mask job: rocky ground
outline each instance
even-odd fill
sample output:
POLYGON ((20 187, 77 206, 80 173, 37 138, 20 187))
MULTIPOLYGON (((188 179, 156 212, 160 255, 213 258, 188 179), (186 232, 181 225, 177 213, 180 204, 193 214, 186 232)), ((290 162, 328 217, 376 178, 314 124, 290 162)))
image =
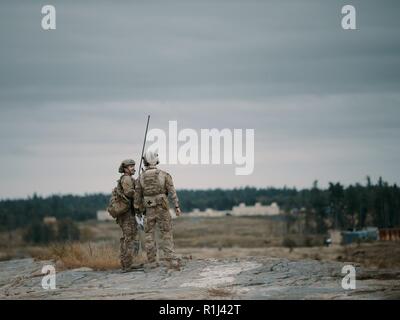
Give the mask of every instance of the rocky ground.
POLYGON ((340 286, 344 276, 341 272, 345 262, 321 261, 307 259, 296 261, 280 258, 256 257, 239 258, 189 260, 180 271, 161 268, 124 273, 117 271, 94 271, 88 268, 82 268, 57 272, 55 290, 44 290, 41 285, 43 275, 41 271, 43 266, 52 263, 51 261, 36 261, 32 259, 23 259, 0 262, 0 299, 400 299, 400 271, 391 269, 372 270, 356 266, 356 290, 345 290, 340 286))

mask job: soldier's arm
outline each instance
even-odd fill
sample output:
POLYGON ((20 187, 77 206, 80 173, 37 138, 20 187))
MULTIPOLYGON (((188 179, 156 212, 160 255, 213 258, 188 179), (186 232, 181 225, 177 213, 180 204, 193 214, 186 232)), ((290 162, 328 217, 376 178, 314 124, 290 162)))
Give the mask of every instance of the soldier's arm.
POLYGON ((127 176, 124 176, 121 181, 121 183, 124 195, 130 199, 133 199, 134 197, 135 191, 135 187, 134 182, 132 178, 127 176))
POLYGON ((134 208, 136 212, 138 212, 143 213, 144 209, 143 200, 142 192, 143 193, 140 183, 139 179, 138 178, 135 182, 135 187, 134 204, 134 208))
POLYGON ((165 185, 169 196, 170 196, 175 208, 179 208, 179 200, 174 186, 172 178, 170 174, 166 173, 165 185))

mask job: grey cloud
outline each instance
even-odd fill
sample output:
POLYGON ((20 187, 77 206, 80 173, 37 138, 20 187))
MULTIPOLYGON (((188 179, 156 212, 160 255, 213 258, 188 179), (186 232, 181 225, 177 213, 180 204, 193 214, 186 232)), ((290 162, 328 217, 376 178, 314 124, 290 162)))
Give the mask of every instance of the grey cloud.
POLYGON ((397 2, 389 2, 383 7, 375 1, 357 1, 353 4, 359 8, 359 31, 345 32, 340 27, 340 10, 342 2, 293 1, 283 4, 279 1, 265 2, 208 2, 186 1, 156 2, 147 6, 140 2, 129 2, 117 5, 96 1, 96 5, 89 3, 55 1, 58 12, 58 29, 53 32, 40 31, 37 4, 31 3, 26 6, 4 10, 2 20, 10 27, 2 31, 4 47, 0 66, 6 71, 0 78, 2 89, 0 94, 5 100, 30 99, 35 101, 69 99, 113 100, 118 97, 128 99, 152 99, 250 98, 303 93, 318 94, 382 91, 394 91, 399 83, 399 44, 397 40, 399 25, 391 6, 398 7, 397 2))
POLYGON ((315 177, 325 184, 332 179, 349 183, 363 179, 366 174, 382 175, 390 181, 400 181, 398 171, 400 127, 399 88, 400 44, 397 40, 400 28, 398 1, 351 1, 357 8, 358 31, 345 31, 340 28, 340 9, 345 1, 157 1, 151 2, 129 1, 112 4, 107 1, 54 1, 57 11, 57 31, 44 32, 40 28, 40 4, 33 2, 2 1, 0 13, 0 152, 2 159, 0 178, 4 183, 0 191, 0 197, 33 193, 109 191, 111 181, 115 180, 115 165, 123 158, 130 156, 139 157, 146 115, 152 114, 151 127, 167 129, 169 120, 178 120, 178 128, 254 128, 256 132, 256 168, 253 176, 235 177, 231 166, 166 166, 176 177, 178 186, 198 188, 215 187, 282 185, 309 186, 315 177), (54 176, 64 182, 60 185, 54 183, 54 176), (22 174, 20 166, 31 168, 22 174))

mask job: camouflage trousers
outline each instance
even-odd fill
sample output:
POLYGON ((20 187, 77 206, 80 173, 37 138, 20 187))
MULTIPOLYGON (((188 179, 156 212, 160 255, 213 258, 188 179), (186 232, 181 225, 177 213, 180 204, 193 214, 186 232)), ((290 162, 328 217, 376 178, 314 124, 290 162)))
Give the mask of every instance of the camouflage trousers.
POLYGON ((165 260, 171 260, 175 258, 172 230, 172 219, 168 209, 164 209, 162 205, 157 205, 157 206, 146 208, 146 223, 145 227, 146 247, 147 258, 149 263, 152 263, 156 261, 157 248, 155 241, 155 227, 156 223, 158 224, 161 238, 161 248, 163 252, 165 260))
POLYGON ((125 269, 130 267, 133 261, 133 256, 136 251, 137 241, 138 236, 137 227, 137 223, 134 217, 130 211, 117 218, 117 223, 120 227, 122 231, 122 236, 120 239, 120 260, 122 268, 125 269))

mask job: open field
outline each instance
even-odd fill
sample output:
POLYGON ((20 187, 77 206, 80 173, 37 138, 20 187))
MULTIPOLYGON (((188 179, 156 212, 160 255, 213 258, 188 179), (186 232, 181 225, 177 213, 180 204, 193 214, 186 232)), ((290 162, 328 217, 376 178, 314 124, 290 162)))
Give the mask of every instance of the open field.
MULTIPOLYGON (((258 247, 281 246, 284 238, 289 236, 298 246, 304 246, 306 242, 310 245, 322 245, 323 241, 323 236, 313 236, 305 237, 296 232, 296 226, 290 227, 290 234, 288 234, 286 222, 280 217, 238 217, 226 216, 228 217, 208 218, 179 218, 173 220, 174 230, 174 239, 177 247, 209 247, 214 248, 235 247, 258 247)), ((80 228, 85 240, 103 240, 118 239, 120 232, 119 226, 112 222, 105 222, 89 221, 81 224, 80 228)))
MULTIPOLYGON (((335 245, 328 247, 321 246, 323 236, 304 236, 298 233, 286 234, 287 228, 285 221, 263 217, 225 217, 223 218, 179 218, 174 220, 174 239, 177 253, 186 256, 191 256, 195 259, 219 258, 242 258, 252 256, 278 258, 285 258, 293 260, 311 259, 322 261, 348 261, 357 263, 364 267, 377 268, 400 268, 400 242, 378 242, 356 244, 345 246, 335 245), (290 248, 282 245, 286 238, 290 238, 295 245, 290 248)), ((11 235, 4 233, 0 234, 0 260, 31 257, 39 259, 57 259, 60 268, 73 268, 83 266, 88 266, 96 270, 115 269, 119 267, 118 257, 120 230, 118 225, 113 222, 88 221, 79 224, 81 232, 81 243, 69 244, 52 244, 44 246, 33 246, 22 243, 21 229, 11 235)))

